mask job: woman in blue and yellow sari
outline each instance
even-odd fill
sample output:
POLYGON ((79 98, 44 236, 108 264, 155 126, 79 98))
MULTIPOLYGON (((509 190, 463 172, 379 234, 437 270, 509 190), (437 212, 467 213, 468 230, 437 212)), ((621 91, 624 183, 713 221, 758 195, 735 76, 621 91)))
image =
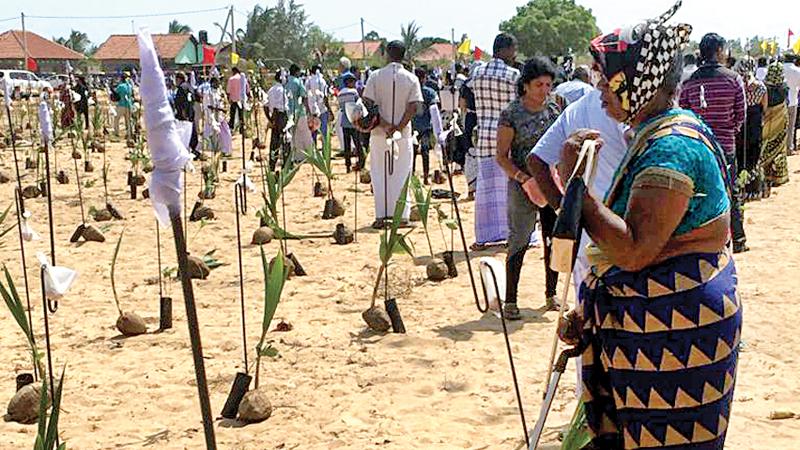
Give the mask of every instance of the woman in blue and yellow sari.
MULTIPOLYGON (((660 18, 595 39, 591 46, 596 68, 603 76, 599 85, 606 113, 617 121, 629 124, 635 133, 605 201, 584 195, 582 221, 593 242, 593 270, 581 287, 577 317, 579 333, 561 339, 586 346, 582 358, 582 398, 594 448, 611 449, 657 448, 684 449, 723 449, 732 402, 741 325, 741 310, 736 288, 735 266, 728 252, 730 209, 730 184, 723 152, 709 128, 693 112, 673 108, 681 73, 681 48, 688 40, 690 25, 665 25, 680 3, 660 18)), ((562 170, 569 173, 584 140, 597 138, 599 134, 587 129, 573 134, 564 146, 562 170)))

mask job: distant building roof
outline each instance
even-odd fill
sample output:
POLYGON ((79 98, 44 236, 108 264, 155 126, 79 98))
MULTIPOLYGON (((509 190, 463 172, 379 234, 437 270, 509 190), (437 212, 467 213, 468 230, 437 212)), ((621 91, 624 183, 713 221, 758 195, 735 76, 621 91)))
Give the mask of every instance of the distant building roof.
POLYGON ((432 62, 444 60, 452 60, 454 56, 452 43, 435 43, 430 46, 419 53, 415 59, 420 62, 432 62))
POLYGON ((0 34, 0 59, 24 59, 24 44, 27 40, 28 54, 35 59, 68 60, 81 60, 85 58, 84 54, 79 53, 48 39, 29 31, 23 32, 19 30, 10 30, 0 34))
POLYGON ((367 58, 380 53, 382 41, 364 41, 362 48, 362 41, 354 41, 352 42, 344 42, 343 45, 344 55, 351 59, 363 59, 365 48, 367 58))
MULTIPOLYGON (((130 34, 123 34, 121 35, 112 35, 101 45, 93 56, 96 60, 139 60, 139 51, 136 39, 136 35, 130 34)), ((164 59, 174 59, 177 57, 188 41, 194 39, 190 33, 182 33, 180 34, 153 34, 152 36, 159 58, 164 59)))

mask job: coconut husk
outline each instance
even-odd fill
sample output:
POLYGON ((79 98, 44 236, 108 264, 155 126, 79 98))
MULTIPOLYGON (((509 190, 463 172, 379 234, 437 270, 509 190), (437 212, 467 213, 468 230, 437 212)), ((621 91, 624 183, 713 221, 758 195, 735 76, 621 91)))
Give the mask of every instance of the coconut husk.
POLYGON ((112 220, 113 216, 111 212, 106 209, 100 209, 95 212, 93 219, 98 222, 103 222, 112 220))
MULTIPOLYGON (((41 383, 33 383, 23 387, 13 396, 8 405, 5 420, 25 424, 32 424, 38 421, 39 410, 41 397, 40 398, 41 383)), ((49 408, 50 403, 48 394, 48 399, 47 403, 49 408)))
POLYGON ((154 165, 151 163, 146 163, 142 169, 144 173, 149 173, 153 172, 154 168, 154 165))
POLYGON ((360 172, 360 183, 365 184, 370 184, 371 182, 371 176, 369 171, 364 170, 360 172))
POLYGON ((345 210, 341 202, 337 198, 334 198, 326 200, 323 213, 321 218, 327 220, 343 216, 345 212, 345 210))
POLYGON ((256 245, 262 245, 270 243, 274 238, 274 232, 270 227, 262 226, 255 231, 252 238, 251 244, 256 245))
POLYGON ((147 327, 143 319, 135 313, 129 312, 123 312, 116 321, 116 328, 123 336, 135 336, 147 333, 147 327))
POLYGON ((410 214, 409 219, 411 221, 418 222, 422 219, 421 218, 419 210, 417 206, 413 206, 410 210, 410 214))
POLYGON ((210 220, 215 218, 214 211, 209 207, 202 205, 201 201, 196 202, 189 219, 192 222, 203 220, 210 220))
POLYGON ((117 220, 124 220, 124 216, 121 213, 114 205, 110 203, 106 203, 106 208, 110 213, 113 218, 117 220))
POLYGON ((126 139, 126 147, 129 148, 135 148, 135 142, 132 140, 128 139, 127 141, 126 139))
POLYGON ((345 224, 340 223, 336 225, 336 228, 333 234, 333 237, 337 245, 346 245, 354 242, 354 235, 353 231, 349 229, 345 224))
POLYGON ((320 182, 318 181, 314 183, 313 188, 313 196, 318 198, 319 197, 323 197, 328 194, 327 193, 327 188, 320 182))
POLYGON ((11 180, 11 176, 6 173, 7 172, 0 171, 0 184, 4 184, 10 182, 11 180))
POLYGON ((68 184, 69 182, 69 178, 67 174, 62 170, 60 170, 56 176, 55 178, 59 184, 68 184))
POLYGON ((81 153, 77 150, 73 150, 71 154, 72 159, 78 160, 83 158, 82 157, 81 153))
POLYGON ((96 152, 100 153, 104 153, 106 149, 105 146, 105 144, 95 141, 93 144, 93 150, 96 152))
POLYGON ((22 194, 23 198, 28 199, 30 199, 38 197, 41 195, 41 191, 39 187, 34 185, 32 185, 24 188, 23 187, 22 194))
POLYGON ((101 231, 92 225, 88 224, 83 228, 82 236, 86 242, 105 242, 105 238, 101 231))
POLYGON ((91 161, 87 160, 84 163, 84 170, 87 174, 88 173, 94 172, 94 167, 91 161))
POLYGON ((191 279, 198 279, 205 280, 210 273, 210 269, 208 267, 202 259, 188 254, 188 268, 189 274, 191 279))
POLYGON ((27 170, 36 168, 36 163, 30 158, 26 158, 25 161, 25 169, 27 170))
POLYGON ((433 183, 438 184, 442 184, 446 183, 447 179, 446 178, 441 171, 437 170, 435 170, 432 179, 433 177, 433 183))
POLYGON ((201 189, 201 190, 198 194, 198 198, 202 200, 213 199, 215 198, 215 188, 213 187, 209 189, 201 189))
POLYGON ((148 199, 149 197, 149 189, 144 189, 142 192, 142 196, 144 199, 148 199))
POLYGON ((132 177, 132 182, 134 183, 138 186, 142 186, 146 183, 146 179, 144 175, 136 175, 132 177))
POLYGON ((383 333, 387 332, 391 327, 390 318, 383 308, 378 306, 374 306, 362 312, 362 317, 370 329, 376 332, 383 333))
POLYGON ((248 423, 254 423, 261 422, 269 418, 272 413, 272 406, 267 395, 266 388, 262 387, 247 392, 244 396, 239 406, 239 420, 248 423))
POLYGON ((427 276, 429 280, 436 282, 444 280, 448 277, 448 267, 446 263, 440 259, 436 258, 427 264, 426 269, 427 276))
MULTIPOLYGON (((287 278, 290 278, 295 275, 295 264, 291 259, 284 256, 284 266, 288 269, 287 274, 287 278)), ((268 267, 271 273, 276 257, 273 257, 270 262, 268 267)))

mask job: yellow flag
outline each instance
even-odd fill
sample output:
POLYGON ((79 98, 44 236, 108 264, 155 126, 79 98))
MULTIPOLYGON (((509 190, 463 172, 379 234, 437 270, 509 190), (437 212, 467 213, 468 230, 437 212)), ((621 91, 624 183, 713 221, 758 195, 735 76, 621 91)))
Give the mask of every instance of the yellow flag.
POLYGON ((777 53, 777 46, 778 48, 777 42, 773 41, 772 43, 771 41, 771 54, 774 55, 777 53))
POLYGON ((798 38, 792 48, 793 48, 795 54, 800 55, 800 38, 798 38))
POLYGON ((767 41, 762 41, 760 45, 762 52, 765 52, 766 54, 768 45, 767 41))
POLYGON ((234 66, 238 64, 240 57, 238 53, 232 52, 231 55, 231 64, 234 66))
POLYGON ((463 55, 467 55, 471 54, 471 41, 468 37, 460 44, 457 50, 458 53, 463 55))

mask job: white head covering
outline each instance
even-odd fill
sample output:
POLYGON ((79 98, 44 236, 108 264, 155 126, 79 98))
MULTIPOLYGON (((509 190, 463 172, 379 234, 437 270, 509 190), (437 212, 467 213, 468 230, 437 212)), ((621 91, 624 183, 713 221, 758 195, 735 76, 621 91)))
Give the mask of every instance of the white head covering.
POLYGON ((40 130, 43 143, 50 143, 53 139, 53 134, 52 115, 48 104, 46 100, 48 96, 42 94, 38 109, 38 115, 40 126, 40 130))
POLYGON ((149 189, 151 201, 158 219, 165 226, 170 223, 169 209, 180 211, 181 201, 181 179, 182 171, 191 160, 192 156, 182 141, 173 112, 168 101, 164 77, 149 30, 141 28, 137 36, 140 54, 141 76, 140 95, 142 100, 147 138, 154 167, 151 177, 149 189))

